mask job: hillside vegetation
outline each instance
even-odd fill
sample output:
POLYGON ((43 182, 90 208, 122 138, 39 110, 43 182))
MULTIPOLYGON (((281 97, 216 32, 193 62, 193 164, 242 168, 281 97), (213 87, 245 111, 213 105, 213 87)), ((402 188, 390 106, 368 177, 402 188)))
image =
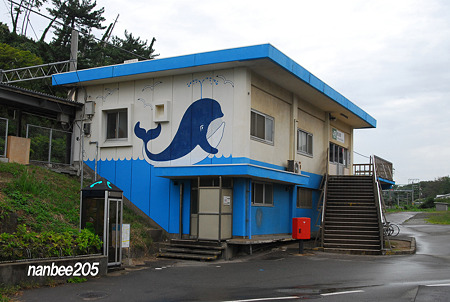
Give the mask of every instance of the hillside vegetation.
MULTIPOLYGON (((53 172, 43 167, 32 165, 28 166, 12 163, 0 163, 0 233, 12 233, 22 229, 24 224, 29 232, 39 233, 44 232, 67 233, 78 234, 79 216, 80 188, 79 178, 53 172)), ((134 256, 143 256, 151 253, 152 241, 148 234, 150 227, 146 220, 124 207, 124 223, 131 223, 131 250, 134 256)))

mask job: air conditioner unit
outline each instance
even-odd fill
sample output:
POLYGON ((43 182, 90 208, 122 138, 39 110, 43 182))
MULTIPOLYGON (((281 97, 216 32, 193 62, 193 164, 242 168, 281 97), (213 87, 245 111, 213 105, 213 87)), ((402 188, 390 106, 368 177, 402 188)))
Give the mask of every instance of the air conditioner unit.
POLYGON ((300 161, 288 160, 287 163, 287 171, 292 172, 298 174, 302 173, 301 172, 301 163, 300 161))

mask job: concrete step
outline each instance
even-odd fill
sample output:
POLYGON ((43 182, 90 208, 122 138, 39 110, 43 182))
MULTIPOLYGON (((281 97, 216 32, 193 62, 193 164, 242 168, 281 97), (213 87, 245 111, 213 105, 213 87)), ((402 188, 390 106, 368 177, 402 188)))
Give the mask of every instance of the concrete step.
POLYGON ((170 242, 170 246, 173 247, 183 247, 188 248, 203 249, 207 249, 224 250, 226 247, 226 243, 219 242, 215 241, 206 241, 190 240, 186 240, 172 239, 170 242))
POLYGON ((209 255, 213 256, 216 255, 218 256, 222 254, 221 250, 200 249, 178 248, 174 247, 173 247, 170 247, 166 248, 162 248, 161 251, 163 253, 168 253, 166 252, 172 253, 191 254, 205 255, 209 255))
POLYGON ((361 246, 375 246, 379 247, 380 245, 380 240, 374 239, 369 239, 355 238, 351 240, 344 239, 340 238, 339 239, 331 238, 324 238, 324 244, 329 245, 339 245, 346 246, 350 245, 361 246))
POLYGON ((362 238, 365 240, 380 240, 380 238, 379 234, 375 233, 371 233, 365 234, 361 233, 357 234, 352 233, 346 234, 340 233, 336 234, 328 232, 327 231, 324 235, 324 239, 337 240, 357 240, 362 238))
POLYGON ((341 232, 343 234, 349 234, 353 233, 358 234, 361 232, 372 232, 375 234, 379 234, 380 232, 378 226, 379 225, 375 225, 367 226, 365 225, 357 226, 349 224, 350 225, 340 225, 342 224, 332 225, 326 224, 324 227, 324 231, 327 232, 332 232, 337 233, 341 232))
POLYGON ((375 217, 359 217, 339 216, 325 215, 325 218, 327 222, 337 222, 345 224, 348 223, 359 223, 363 224, 370 223, 370 224, 374 223, 378 225, 378 219, 375 215, 375 217))
POLYGON ((381 252, 381 245, 376 243, 357 244, 349 243, 325 243, 324 241, 324 248, 328 248, 347 249, 352 249, 359 250, 357 249, 370 250, 380 250, 381 252))
POLYGON ((381 248, 380 250, 366 249, 362 249, 342 248, 323 248, 324 252, 337 253, 349 254, 368 255, 381 255, 382 253, 381 248))
POLYGON ((341 212, 339 212, 327 211, 325 217, 328 218, 344 218, 342 219, 351 218, 366 218, 370 219, 373 218, 378 219, 378 216, 376 212, 364 212, 352 211, 354 212, 349 211, 345 213, 341 212))
POLYGON ((173 258, 184 259, 197 260, 208 261, 217 259, 221 257, 223 252, 226 248, 226 243, 214 241, 183 240, 179 239, 174 239, 169 242, 166 247, 161 248, 158 257, 173 258))
POLYGON ((186 254, 180 253, 163 252, 158 254, 158 257, 173 258, 180 259, 197 260, 206 261, 210 261, 218 259, 218 255, 202 255, 187 253, 186 254))
POLYGON ((374 202, 360 201, 352 201, 346 200, 344 201, 328 200, 326 204, 326 207, 333 206, 353 207, 369 207, 376 208, 376 206, 374 202))

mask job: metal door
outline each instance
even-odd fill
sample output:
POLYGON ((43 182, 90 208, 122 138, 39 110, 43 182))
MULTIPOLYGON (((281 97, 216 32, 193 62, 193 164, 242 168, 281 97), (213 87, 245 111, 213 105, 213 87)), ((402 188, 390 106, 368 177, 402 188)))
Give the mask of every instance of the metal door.
POLYGON ((198 186, 192 191, 191 198, 191 237, 201 240, 217 240, 219 241, 232 238, 232 206, 233 208, 232 183, 230 179, 226 180, 228 188, 222 187, 223 181, 221 176, 214 180, 206 179, 198 180, 198 186))
POLYGON ((122 238, 122 232, 121 228, 122 226, 122 215, 123 207, 121 199, 109 199, 107 203, 107 212, 108 216, 106 229, 107 227, 107 246, 108 266, 120 265, 122 260, 122 250, 121 246, 122 238))

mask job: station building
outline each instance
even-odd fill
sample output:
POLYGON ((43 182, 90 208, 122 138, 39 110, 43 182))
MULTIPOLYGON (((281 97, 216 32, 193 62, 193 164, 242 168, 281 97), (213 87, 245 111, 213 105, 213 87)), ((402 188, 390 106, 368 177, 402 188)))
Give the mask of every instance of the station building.
POLYGON ((321 194, 321 185, 324 174, 339 175, 352 175, 354 129, 376 128, 376 120, 363 110, 271 45, 260 45, 115 65, 54 75, 53 85, 73 86, 76 90, 75 100, 84 104, 84 109, 78 112, 78 126, 74 128, 75 135, 74 159, 80 159, 123 191, 124 196, 162 228, 170 237, 209 240, 249 239, 262 237, 291 236, 293 217, 311 217, 312 232, 316 232, 319 213, 317 207, 321 194))

